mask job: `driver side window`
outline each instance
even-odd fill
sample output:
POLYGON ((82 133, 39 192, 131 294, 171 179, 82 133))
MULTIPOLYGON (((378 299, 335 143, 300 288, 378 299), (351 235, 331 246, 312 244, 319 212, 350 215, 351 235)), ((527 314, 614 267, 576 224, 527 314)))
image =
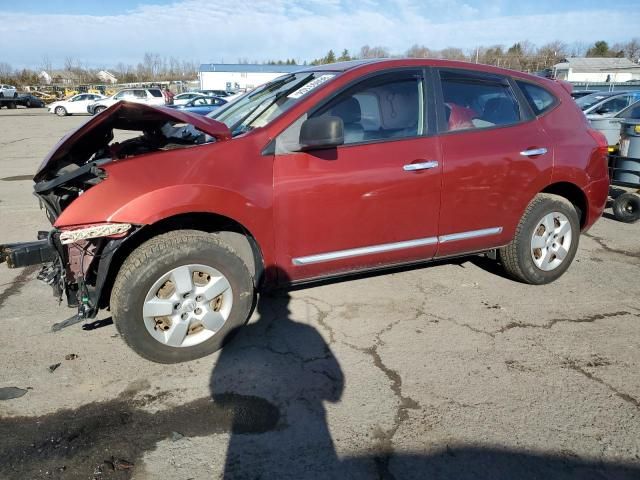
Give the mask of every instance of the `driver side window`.
POLYGON ((275 154, 282 154, 298 151, 300 147, 299 140, 302 123, 309 118, 328 116, 339 117, 342 121, 344 129, 344 145, 409 138, 422 135, 425 129, 424 98, 422 75, 420 71, 409 70, 382 74, 361 82, 347 89, 329 102, 316 110, 299 118, 276 138, 275 154))

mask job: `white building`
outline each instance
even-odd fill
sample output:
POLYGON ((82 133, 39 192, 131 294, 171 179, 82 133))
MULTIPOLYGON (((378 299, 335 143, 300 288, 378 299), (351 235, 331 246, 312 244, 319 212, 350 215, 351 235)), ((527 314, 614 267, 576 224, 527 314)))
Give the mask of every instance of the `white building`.
POLYGON ((111 72, 103 70, 100 70, 96 75, 100 81, 111 84, 116 84, 117 82, 117 77, 114 76, 111 72))
POLYGON ((230 91, 242 89, 243 90, 249 90, 259 86, 287 73, 294 72, 300 70, 305 67, 297 65, 271 65, 249 64, 201 64, 199 70, 199 75, 200 89, 205 90, 225 90, 230 91))
POLYGON ((598 58, 592 57, 588 58, 573 57, 565 59, 565 61, 554 66, 556 78, 573 82, 625 82, 631 80, 640 79, 640 65, 637 64, 625 58, 598 58))

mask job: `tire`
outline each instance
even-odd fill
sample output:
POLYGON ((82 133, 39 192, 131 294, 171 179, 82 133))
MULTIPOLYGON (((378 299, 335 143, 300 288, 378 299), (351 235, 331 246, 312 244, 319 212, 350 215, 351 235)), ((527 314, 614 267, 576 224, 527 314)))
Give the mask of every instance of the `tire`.
POLYGON ((513 278, 524 283, 536 285, 546 284, 556 280, 568 269, 574 258, 578 247, 580 232, 579 217, 575 207, 565 198, 550 194, 538 194, 527 207, 518 225, 513 241, 505 247, 498 250, 499 258, 507 274, 513 278))
POLYGON ((10 102, 7 107, 9 109, 15 109, 17 108, 17 104, 14 102, 10 102))
POLYGON ((249 318, 254 302, 255 292, 252 278, 246 265, 232 249, 213 234, 189 230, 181 230, 158 235, 135 249, 124 262, 116 277, 111 295, 110 303, 114 322, 120 334, 128 345, 143 358, 160 363, 178 363, 199 358, 217 351, 249 318), (214 323, 215 328, 209 323, 205 322, 205 318, 214 323), (212 300, 205 297, 216 295, 212 300), (165 316, 154 316, 158 312, 165 316), (197 317, 201 315, 202 323, 197 317))
POLYGON ((107 107, 103 106, 99 106, 95 108, 93 114, 98 114, 105 110, 106 110, 107 107))
POLYGON ((640 198, 638 195, 631 193, 624 193, 616 198, 613 203, 613 212, 616 219, 625 223, 632 223, 638 221, 640 218, 640 198))
POLYGON ((28 100, 30 99, 26 100, 25 104, 26 108, 31 108, 31 104, 32 105, 30 100, 28 100))
POLYGON ((66 116, 67 114, 67 112, 65 108, 61 106, 59 106, 55 108, 54 112, 57 116, 62 117, 66 116))

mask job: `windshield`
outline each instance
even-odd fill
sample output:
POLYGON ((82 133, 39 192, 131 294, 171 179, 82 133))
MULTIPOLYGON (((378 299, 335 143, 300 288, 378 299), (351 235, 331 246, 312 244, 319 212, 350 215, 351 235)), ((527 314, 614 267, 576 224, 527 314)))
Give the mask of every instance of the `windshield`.
POLYGON ((576 100, 577 105, 583 110, 586 110, 605 99, 611 96, 606 94, 598 93, 594 93, 585 96, 576 100))
POLYGON ((308 93, 336 77, 337 73, 317 72, 301 72, 280 77, 269 83, 264 85, 217 110, 209 114, 209 117, 226 124, 231 130, 234 136, 268 124, 289 109, 308 93))

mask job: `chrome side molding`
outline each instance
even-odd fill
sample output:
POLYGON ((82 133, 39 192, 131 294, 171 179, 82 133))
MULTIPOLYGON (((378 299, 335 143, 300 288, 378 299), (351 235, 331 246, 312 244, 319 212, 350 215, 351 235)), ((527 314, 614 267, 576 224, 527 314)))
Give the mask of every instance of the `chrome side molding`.
POLYGON ((424 246, 433 245, 437 243, 444 243, 500 234, 503 230, 502 226, 484 229, 445 235, 391 243, 356 248, 293 258, 292 263, 298 266, 307 265, 353 257, 381 253, 391 251, 424 246))
POLYGON ((344 250, 306 256, 292 259, 293 265, 306 265, 352 257, 372 254, 404 249, 436 244, 438 240, 435 236, 414 240, 390 243, 344 250))
POLYGON ((443 235, 439 237, 439 243, 448 243, 448 242, 464 240, 481 237, 488 236, 496 235, 501 233, 503 229, 502 227, 494 227, 485 229, 471 231, 452 234, 443 235))

